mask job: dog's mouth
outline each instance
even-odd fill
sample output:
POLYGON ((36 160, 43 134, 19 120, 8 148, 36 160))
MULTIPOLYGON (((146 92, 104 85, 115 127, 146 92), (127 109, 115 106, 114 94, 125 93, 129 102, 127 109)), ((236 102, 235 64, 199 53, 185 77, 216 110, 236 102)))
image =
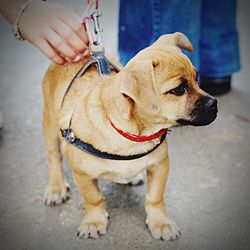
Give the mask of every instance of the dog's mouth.
POLYGON ((199 126, 204 126, 208 125, 213 122, 216 118, 217 117, 217 113, 209 115, 202 115, 198 116, 194 119, 193 120, 179 119, 177 120, 178 124, 180 124, 182 126, 186 125, 199 126))
POLYGON ((216 119, 218 110, 217 107, 217 100, 213 98, 207 97, 209 98, 204 98, 196 102, 196 108, 192 110, 191 114, 190 115, 191 118, 189 119, 184 119, 182 118, 177 120, 178 124, 183 125, 202 126, 203 126, 207 125, 211 123, 216 119))

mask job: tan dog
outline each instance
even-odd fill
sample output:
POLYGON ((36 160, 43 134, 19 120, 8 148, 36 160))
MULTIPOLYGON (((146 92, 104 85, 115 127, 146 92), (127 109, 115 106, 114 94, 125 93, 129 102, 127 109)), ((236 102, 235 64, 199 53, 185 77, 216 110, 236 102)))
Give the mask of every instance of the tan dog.
POLYGON ((180 235, 179 229, 169 216, 164 205, 164 195, 166 182, 169 171, 169 164, 166 139, 156 150, 145 156, 135 160, 119 161, 103 159, 87 154, 64 140, 59 129, 67 129, 72 111, 73 115, 71 126, 77 136, 101 151, 122 155, 132 155, 146 152, 155 147, 155 141, 138 142, 130 141, 119 134, 110 124, 110 119, 116 127, 128 133, 138 135, 152 135, 162 129, 185 124, 198 126, 210 124, 216 117, 217 111, 217 101, 199 88, 197 81, 197 73, 189 59, 181 52, 180 48, 192 51, 192 44, 181 32, 162 36, 151 46, 145 49, 135 56, 119 73, 100 77, 94 67, 90 69, 73 85, 65 99, 62 109, 60 107, 63 96, 72 78, 85 62, 71 65, 67 67, 52 65, 45 76, 43 87, 44 103, 43 127, 48 153, 49 181, 45 196, 45 203, 49 205, 57 205, 68 199, 69 187, 64 175, 62 163, 62 150, 72 168, 73 177, 84 199, 85 215, 78 232, 79 236, 95 238, 106 233, 108 222, 108 217, 103 196, 98 187, 97 178, 103 178, 122 183, 131 182, 142 170, 147 170, 148 188, 145 204, 148 228, 155 239, 164 239, 168 240, 177 239, 180 235))

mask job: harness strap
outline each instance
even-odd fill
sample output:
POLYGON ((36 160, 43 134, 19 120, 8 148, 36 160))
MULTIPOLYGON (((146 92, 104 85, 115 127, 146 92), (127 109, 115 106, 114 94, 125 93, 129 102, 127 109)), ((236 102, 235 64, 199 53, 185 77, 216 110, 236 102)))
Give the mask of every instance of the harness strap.
POLYGON ((94 52, 92 56, 93 60, 95 60, 97 64, 99 74, 102 75, 110 75, 111 73, 110 65, 107 59, 102 52, 94 52))
POLYGON ((110 75, 111 73, 111 69, 116 70, 114 71, 119 72, 120 70, 120 69, 109 61, 102 52, 95 52, 91 55, 91 59, 88 62, 84 64, 72 79, 69 84, 66 90, 62 99, 61 105, 61 109, 65 100, 66 96, 74 83, 76 79, 78 79, 86 72, 88 68, 94 64, 95 65, 96 65, 99 75, 110 75))
MULTIPOLYGON (((66 90, 62 99, 61 106, 61 110, 67 94, 70 90, 76 79, 81 77, 92 64, 96 65, 98 72, 100 76, 105 75, 111 75, 111 69, 116 70, 114 71, 119 72, 119 68, 114 65, 105 57, 104 52, 104 48, 102 43, 100 34, 101 30, 99 26, 98 18, 100 15, 98 8, 98 0, 96 0, 95 5, 93 1, 88 1, 89 7, 86 15, 84 21, 87 31, 90 42, 89 47, 91 58, 87 63, 83 65, 70 82, 66 90)), ((103 152, 95 148, 91 145, 87 143, 76 137, 71 127, 72 120, 75 108, 71 114, 68 129, 62 130, 61 128, 61 133, 65 140, 67 142, 75 146, 81 150, 90 154, 94 156, 106 159, 115 160, 132 160, 140 158, 150 153, 160 146, 166 136, 166 132, 162 135, 159 142, 155 143, 155 147, 147 152, 141 154, 129 155, 126 156, 122 155, 111 154, 106 152, 103 152)))
POLYGON ((76 137, 71 128, 65 130, 61 130, 62 136, 66 139, 64 140, 75 146, 81 150, 87 153, 100 158, 112 160, 132 160, 140 158, 146 156, 160 146, 164 140, 166 136, 166 134, 163 135, 160 140, 160 143, 157 143, 154 148, 144 153, 132 155, 121 155, 113 154, 101 151, 92 146, 91 144, 84 142, 80 139, 76 137))
MULTIPOLYGON (((160 139, 152 149, 146 152, 141 154, 129 155, 118 155, 105 152, 99 150, 94 147, 90 144, 83 141, 79 138, 76 137, 71 127, 72 120, 75 108, 72 112, 68 126, 68 129, 62 130, 61 128, 61 133, 65 140, 67 142, 75 146, 81 150, 94 156, 106 159, 113 160, 132 160, 140 158, 145 156, 153 151, 161 145, 165 138, 167 134, 163 134, 160 139)), ((99 75, 106 74, 110 74, 112 69, 119 73, 119 69, 116 66, 109 62, 107 58, 106 58, 101 51, 100 53, 96 53, 92 55, 91 60, 84 64, 73 78, 67 88, 62 100, 61 107, 62 108, 65 99, 67 94, 74 83, 76 79, 81 77, 92 64, 96 65, 99 73, 99 75)))

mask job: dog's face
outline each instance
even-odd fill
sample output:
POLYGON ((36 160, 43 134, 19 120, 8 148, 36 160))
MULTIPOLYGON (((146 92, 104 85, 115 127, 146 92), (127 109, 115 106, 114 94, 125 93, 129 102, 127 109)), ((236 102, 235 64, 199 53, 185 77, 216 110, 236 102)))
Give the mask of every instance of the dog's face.
POLYGON ((198 81, 198 74, 189 59, 182 53, 180 48, 192 51, 192 46, 187 37, 180 33, 168 35, 163 35, 151 46, 142 51, 131 60, 125 68, 123 74, 121 87, 121 91, 125 97, 133 100, 135 104, 138 115, 142 115, 147 116, 162 126, 168 127, 182 125, 190 125, 199 126, 206 125, 214 121, 217 115, 217 100, 199 88, 198 81))

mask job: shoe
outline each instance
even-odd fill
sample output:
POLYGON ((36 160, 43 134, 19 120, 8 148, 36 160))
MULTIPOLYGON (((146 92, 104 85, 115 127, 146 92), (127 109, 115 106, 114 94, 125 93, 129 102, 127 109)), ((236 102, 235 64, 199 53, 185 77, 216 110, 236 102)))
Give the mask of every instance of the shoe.
POLYGON ((231 89, 231 76, 232 75, 220 78, 205 77, 201 77, 201 83, 200 85, 201 89, 202 89, 211 95, 222 95, 228 93, 231 89))

